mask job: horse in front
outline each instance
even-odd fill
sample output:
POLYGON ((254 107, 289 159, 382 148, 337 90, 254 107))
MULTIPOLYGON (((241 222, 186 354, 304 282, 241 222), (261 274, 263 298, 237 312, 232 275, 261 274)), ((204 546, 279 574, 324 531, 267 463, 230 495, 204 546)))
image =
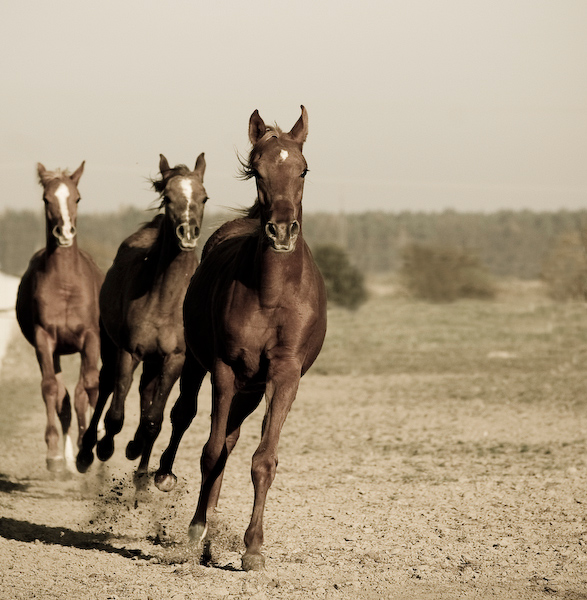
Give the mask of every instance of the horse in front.
POLYGON ((252 476, 255 494, 251 520, 244 537, 246 551, 241 561, 245 570, 263 569, 263 517, 267 493, 276 473, 278 441, 283 424, 295 398, 300 380, 319 354, 326 333, 326 294, 323 279, 303 238, 302 221, 302 197, 307 165, 302 150, 308 129, 307 111, 302 106, 302 114, 289 133, 267 125, 255 110, 249 121, 249 138, 253 148, 244 166, 243 177, 256 179, 257 200, 246 216, 226 223, 211 236, 204 249, 201 262, 188 289, 184 306, 185 333, 187 346, 186 359, 181 376, 181 392, 171 414, 173 428, 170 443, 162 457, 154 482, 163 492, 172 489, 176 481, 172 467, 181 438, 195 415, 197 395, 206 372, 212 375, 212 410, 210 435, 201 455, 202 480, 198 504, 189 529, 190 537, 199 544, 206 538, 208 517, 216 506, 226 461, 237 441, 242 423, 257 407, 265 395, 266 406, 260 443, 252 458, 252 476))
POLYGON ((94 407, 97 401, 99 372, 98 367, 100 348, 98 297, 104 276, 89 255, 78 248, 76 224, 79 197, 78 184, 85 165, 83 161, 79 168, 70 174, 67 170, 48 171, 40 162, 37 166, 39 180, 43 188, 43 200, 45 204, 46 247, 33 256, 19 286, 16 305, 17 320, 26 339, 35 349, 42 376, 41 390, 47 413, 45 436, 47 447, 47 469, 57 474, 75 469, 73 446, 69 432, 72 418, 71 399, 63 381, 60 356, 79 353, 81 358, 79 379, 74 392, 74 404, 78 426, 78 447, 86 429, 88 406, 94 407), (62 432, 60 436, 58 421, 62 432))

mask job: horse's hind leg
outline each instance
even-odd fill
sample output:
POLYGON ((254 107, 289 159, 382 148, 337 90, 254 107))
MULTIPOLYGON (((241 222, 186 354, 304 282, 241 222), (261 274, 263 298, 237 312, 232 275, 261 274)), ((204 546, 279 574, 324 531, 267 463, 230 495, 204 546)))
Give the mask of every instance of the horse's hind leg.
MULTIPOLYGON (((97 335, 93 332, 88 332, 83 348, 80 354, 81 358, 80 363, 80 376, 75 391, 75 395, 74 402, 78 425, 78 436, 77 443, 78 449, 81 449, 83 437, 86 431, 88 414, 88 406, 95 407, 97 402, 99 386, 99 373, 97 368, 99 353, 99 344, 97 335)), ((73 467, 73 454, 72 452, 71 461, 73 467)), ((66 460, 69 464, 67 453, 66 454, 66 460)))
POLYGON ((94 407, 92 405, 92 400, 90 396, 90 405, 94 409, 89 426, 82 437, 81 446, 77 456, 76 463, 77 468, 80 473, 85 473, 92 463, 94 459, 93 450, 97 442, 98 429, 105 405, 108 399, 113 392, 115 384, 116 362, 118 350, 107 334, 103 333, 101 340, 102 366, 99 375, 98 396, 94 407))
MULTIPOLYGON (((148 470, 148 465, 153 446, 161 430, 166 402, 173 386, 179 377, 184 361, 184 354, 167 355, 162 361, 157 361, 151 368, 152 372, 148 377, 153 379, 153 385, 141 392, 141 419, 134 440, 130 442, 127 448, 127 457, 132 460, 140 455, 141 459, 137 471, 138 475, 146 474, 148 470)), ((143 371, 143 377, 147 366, 146 362, 143 371)))
MULTIPOLYGON (((63 438, 63 453, 66 469, 73 472, 74 458, 74 454, 70 431, 72 417, 71 402, 69 394, 64 384, 61 370, 60 359, 59 355, 54 355, 54 370, 58 388, 57 395, 57 403, 56 407, 57 413, 61 426, 63 438)), ((60 464, 56 470, 61 472, 62 468, 60 464)))
POLYGON ((105 428, 105 436, 97 443, 97 456, 102 461, 108 460, 112 455, 114 451, 114 436, 120 432, 122 428, 124 420, 124 406, 125 400, 133 380, 133 374, 140 361, 124 350, 119 350, 116 371, 113 398, 109 409, 106 414, 104 422, 105 428))
POLYGON ((170 441, 160 460, 160 465, 155 477, 155 485, 162 491, 170 491, 175 485, 177 479, 172 470, 176 454, 183 435, 191 423, 197 412, 197 396, 206 372, 196 360, 188 348, 180 379, 180 394, 171 412, 172 433, 170 441))

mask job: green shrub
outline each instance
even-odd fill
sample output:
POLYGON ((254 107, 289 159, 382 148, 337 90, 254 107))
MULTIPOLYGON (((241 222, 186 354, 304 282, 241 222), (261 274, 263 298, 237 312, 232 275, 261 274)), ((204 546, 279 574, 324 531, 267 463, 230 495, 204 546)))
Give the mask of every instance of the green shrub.
POLYGON ((580 231, 564 233, 558 239, 543 263, 542 278, 546 284, 548 292, 551 298, 562 301, 569 300, 584 300, 587 289, 587 260, 585 246, 580 231))
POLYGON ((402 282, 411 295, 417 298, 429 300, 436 302, 449 302, 461 298, 474 298, 489 299, 495 297, 495 286, 486 268, 475 254, 465 249, 448 246, 437 246, 428 244, 412 243, 403 248, 403 263, 400 274, 402 282))
POLYGON ((365 287, 363 274, 351 264, 345 251, 337 245, 330 244, 316 246, 313 250, 313 254, 324 278, 329 301, 346 308, 354 310, 367 300, 367 292, 365 287))

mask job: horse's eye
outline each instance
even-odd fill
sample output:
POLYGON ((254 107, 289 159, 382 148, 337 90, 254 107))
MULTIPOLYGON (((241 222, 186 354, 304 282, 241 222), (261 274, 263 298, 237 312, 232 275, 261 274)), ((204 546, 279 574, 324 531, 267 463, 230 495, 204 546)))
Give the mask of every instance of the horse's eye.
POLYGON ((307 168, 305 168, 301 175, 301 178, 305 178, 307 174, 309 171, 309 169, 307 168))
POLYGON ((209 199, 210 198, 206 196, 203 200, 203 203, 206 203, 209 199))
POLYGON ((77 201, 76 199, 76 204, 80 202, 81 198, 82 197, 78 197, 77 201))

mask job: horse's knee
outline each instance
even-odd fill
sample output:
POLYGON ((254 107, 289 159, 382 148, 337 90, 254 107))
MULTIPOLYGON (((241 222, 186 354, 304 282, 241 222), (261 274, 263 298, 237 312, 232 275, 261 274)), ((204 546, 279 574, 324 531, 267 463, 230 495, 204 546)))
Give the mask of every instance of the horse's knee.
POLYGON ((204 446, 201 457, 201 468, 203 474, 208 475, 212 473, 217 467, 222 455, 226 450, 224 445, 213 444, 208 441, 204 446))
POLYGON ((44 377, 41 383, 41 389, 42 395, 45 401, 46 402, 50 401, 55 402, 57 401, 59 389, 59 385, 57 379, 53 376, 51 377, 44 377))
POLYGON ((256 486, 270 486, 275 476, 277 467, 277 457, 265 454, 266 453, 260 453, 253 456, 252 467, 251 472, 253 481, 256 486))
POLYGON ((83 375, 83 384, 85 388, 88 393, 97 391, 99 387, 99 373, 98 369, 92 369, 83 375))

